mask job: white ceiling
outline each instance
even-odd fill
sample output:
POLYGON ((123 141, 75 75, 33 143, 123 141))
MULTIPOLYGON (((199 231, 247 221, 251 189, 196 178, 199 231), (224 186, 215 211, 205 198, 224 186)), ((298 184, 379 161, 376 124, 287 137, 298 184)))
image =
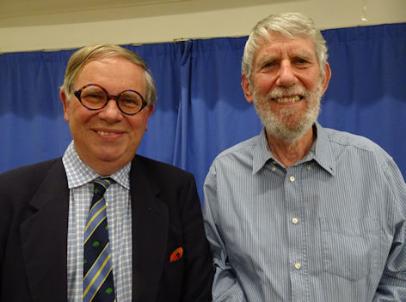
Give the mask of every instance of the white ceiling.
POLYGON ((118 8, 162 4, 167 3, 184 2, 184 0, 105 0, 31 0, 1 0, 0 8, 2 18, 6 17, 29 16, 39 14, 49 14, 69 12, 76 12, 93 10, 114 8, 118 8))
POLYGON ((284 2, 294 2, 299 0, 0 0, 0 27, 6 27, 60 24, 91 22, 147 17, 163 15, 170 15, 232 8, 284 2))

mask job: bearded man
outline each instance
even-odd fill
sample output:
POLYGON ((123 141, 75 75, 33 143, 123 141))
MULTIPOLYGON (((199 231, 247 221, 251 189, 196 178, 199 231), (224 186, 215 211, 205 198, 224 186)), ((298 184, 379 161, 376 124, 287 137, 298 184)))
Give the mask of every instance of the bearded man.
POLYGON ((206 178, 204 189, 205 198, 204 213, 206 233, 211 245, 216 271, 213 287, 213 301, 253 302, 302 301, 317 302, 406 301, 406 186, 399 170, 390 156, 378 146, 366 138, 322 127, 317 121, 321 98, 328 86, 331 72, 327 59, 327 46, 319 30, 315 28, 312 20, 297 12, 270 16, 258 22, 251 33, 245 46, 242 65, 242 88, 247 101, 253 104, 264 127, 260 134, 221 153, 214 161, 206 178))

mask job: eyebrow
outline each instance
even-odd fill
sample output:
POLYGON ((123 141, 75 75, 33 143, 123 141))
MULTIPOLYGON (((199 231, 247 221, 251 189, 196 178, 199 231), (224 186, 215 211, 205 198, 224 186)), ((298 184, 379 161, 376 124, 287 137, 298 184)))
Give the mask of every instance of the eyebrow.
POLYGON ((260 66, 266 62, 279 60, 278 59, 278 56, 272 55, 264 55, 264 56, 259 58, 259 60, 258 60, 256 65, 260 66))
MULTIPOLYGON (((302 58, 308 60, 308 61, 316 59, 316 54, 313 55, 310 51, 301 49, 296 51, 292 52, 289 53, 289 58, 302 58)), ((257 66, 262 66, 264 63, 269 62, 281 60, 279 55, 266 54, 261 57, 260 57, 256 63, 257 66)))
POLYGON ((311 52, 304 50, 300 50, 302 51, 295 52, 293 55, 293 57, 299 57, 304 58, 308 60, 311 60, 315 58, 316 56, 316 54, 313 55, 311 52))

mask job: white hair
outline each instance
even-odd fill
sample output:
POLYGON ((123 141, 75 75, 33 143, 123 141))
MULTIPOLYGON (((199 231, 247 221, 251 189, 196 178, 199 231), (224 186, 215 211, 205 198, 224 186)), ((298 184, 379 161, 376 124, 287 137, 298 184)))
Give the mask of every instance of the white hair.
POLYGON ((261 42, 269 40, 269 32, 275 32, 291 38, 300 37, 310 38, 313 42, 315 46, 315 50, 321 72, 322 79, 324 79, 325 74, 324 67, 327 61, 328 56, 326 43, 319 29, 315 28, 313 20, 300 13, 281 13, 283 14, 271 15, 259 21, 252 30, 245 45, 242 63, 242 74, 245 75, 249 82, 251 83, 252 64, 256 53, 261 43, 261 42))

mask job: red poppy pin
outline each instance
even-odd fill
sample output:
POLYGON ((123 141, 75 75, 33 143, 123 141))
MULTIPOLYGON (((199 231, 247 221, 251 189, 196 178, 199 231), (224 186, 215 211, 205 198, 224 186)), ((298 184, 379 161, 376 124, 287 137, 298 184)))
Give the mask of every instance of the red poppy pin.
POLYGON ((183 251, 184 252, 182 247, 179 247, 173 251, 170 256, 169 261, 172 262, 170 263, 175 262, 181 259, 183 255, 183 251))

